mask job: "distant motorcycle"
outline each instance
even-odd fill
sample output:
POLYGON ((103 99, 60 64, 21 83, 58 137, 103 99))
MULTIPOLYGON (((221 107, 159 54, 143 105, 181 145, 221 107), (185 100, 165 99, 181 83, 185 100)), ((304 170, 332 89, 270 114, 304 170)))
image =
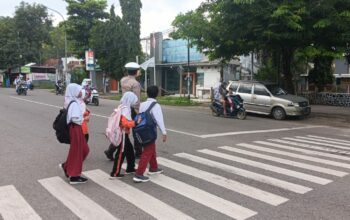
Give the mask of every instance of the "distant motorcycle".
MULTIPOLYGON (((239 95, 231 95, 233 96, 228 96, 226 102, 226 109, 227 117, 235 117, 241 120, 244 120, 246 117, 246 111, 244 107, 243 100, 239 95)), ((224 110, 223 106, 221 102, 217 100, 215 100, 210 106, 211 109, 213 114, 214 115, 219 117, 220 116, 224 116, 224 110)))
POLYGON ((57 83, 56 85, 55 83, 56 91, 56 95, 64 95, 64 85, 61 83, 57 83))
POLYGON ((28 87, 26 83, 27 82, 23 82, 19 84, 16 92, 17 92, 18 95, 22 95, 22 94, 26 96, 27 94, 28 87))
POLYGON ((99 95, 98 91, 94 88, 88 88, 90 89, 86 89, 86 95, 85 100, 86 104, 94 104, 95 106, 99 106, 99 95))

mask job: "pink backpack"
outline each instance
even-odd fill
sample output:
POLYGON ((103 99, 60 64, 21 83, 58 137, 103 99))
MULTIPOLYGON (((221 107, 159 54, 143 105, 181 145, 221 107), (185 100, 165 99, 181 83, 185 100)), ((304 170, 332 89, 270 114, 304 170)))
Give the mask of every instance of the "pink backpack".
POLYGON ((120 126, 121 113, 123 108, 127 108, 124 106, 119 106, 118 108, 114 109, 113 113, 111 115, 108 120, 108 126, 106 129, 106 136, 110 142, 112 144, 115 146, 119 146, 122 140, 122 136, 123 132, 120 126))

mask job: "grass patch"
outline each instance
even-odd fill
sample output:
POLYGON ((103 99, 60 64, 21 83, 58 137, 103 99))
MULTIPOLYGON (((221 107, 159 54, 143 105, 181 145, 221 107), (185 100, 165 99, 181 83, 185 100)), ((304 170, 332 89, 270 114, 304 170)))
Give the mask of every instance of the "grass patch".
MULTIPOLYGON (((164 96, 162 97, 157 97, 157 99, 158 103, 162 105, 179 106, 195 106, 199 104, 185 97, 176 97, 168 96, 164 96)), ((106 99, 119 101, 120 100, 122 96, 119 94, 118 94, 114 96, 103 97, 101 98, 106 98, 106 99)), ((144 95, 142 95, 141 98, 141 102, 145 101, 148 98, 144 95)))

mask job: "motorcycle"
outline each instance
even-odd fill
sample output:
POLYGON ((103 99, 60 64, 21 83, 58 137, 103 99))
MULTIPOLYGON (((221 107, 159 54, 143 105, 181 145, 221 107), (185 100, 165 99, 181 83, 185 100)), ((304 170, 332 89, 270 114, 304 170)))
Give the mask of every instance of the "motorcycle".
POLYGON ((99 106, 99 95, 98 91, 94 88, 90 88, 92 89, 85 89, 86 91, 86 96, 85 100, 86 104, 94 104, 95 106, 99 106))
MULTIPOLYGON (((226 111, 227 117, 235 117, 241 120, 244 120, 246 117, 246 111, 244 107, 243 100, 239 95, 230 95, 232 96, 228 96, 226 102, 226 111)), ((218 117, 224 115, 224 109, 222 103, 218 100, 214 100, 210 106, 213 115, 218 117)))
POLYGON ((56 90, 56 95, 64 95, 64 88, 63 84, 55 84, 56 90))
POLYGON ((27 94, 28 87, 26 83, 24 82, 22 83, 20 83, 17 89, 17 91, 16 91, 18 95, 22 95, 22 94, 26 96, 27 94))

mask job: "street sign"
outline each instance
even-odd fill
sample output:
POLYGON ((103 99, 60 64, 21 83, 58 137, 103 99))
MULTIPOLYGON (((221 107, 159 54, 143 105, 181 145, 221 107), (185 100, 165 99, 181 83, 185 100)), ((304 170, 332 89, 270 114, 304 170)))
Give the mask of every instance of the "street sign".
POLYGON ((85 56, 86 70, 89 71, 93 71, 95 68, 94 53, 94 51, 88 50, 89 51, 85 51, 85 56))

